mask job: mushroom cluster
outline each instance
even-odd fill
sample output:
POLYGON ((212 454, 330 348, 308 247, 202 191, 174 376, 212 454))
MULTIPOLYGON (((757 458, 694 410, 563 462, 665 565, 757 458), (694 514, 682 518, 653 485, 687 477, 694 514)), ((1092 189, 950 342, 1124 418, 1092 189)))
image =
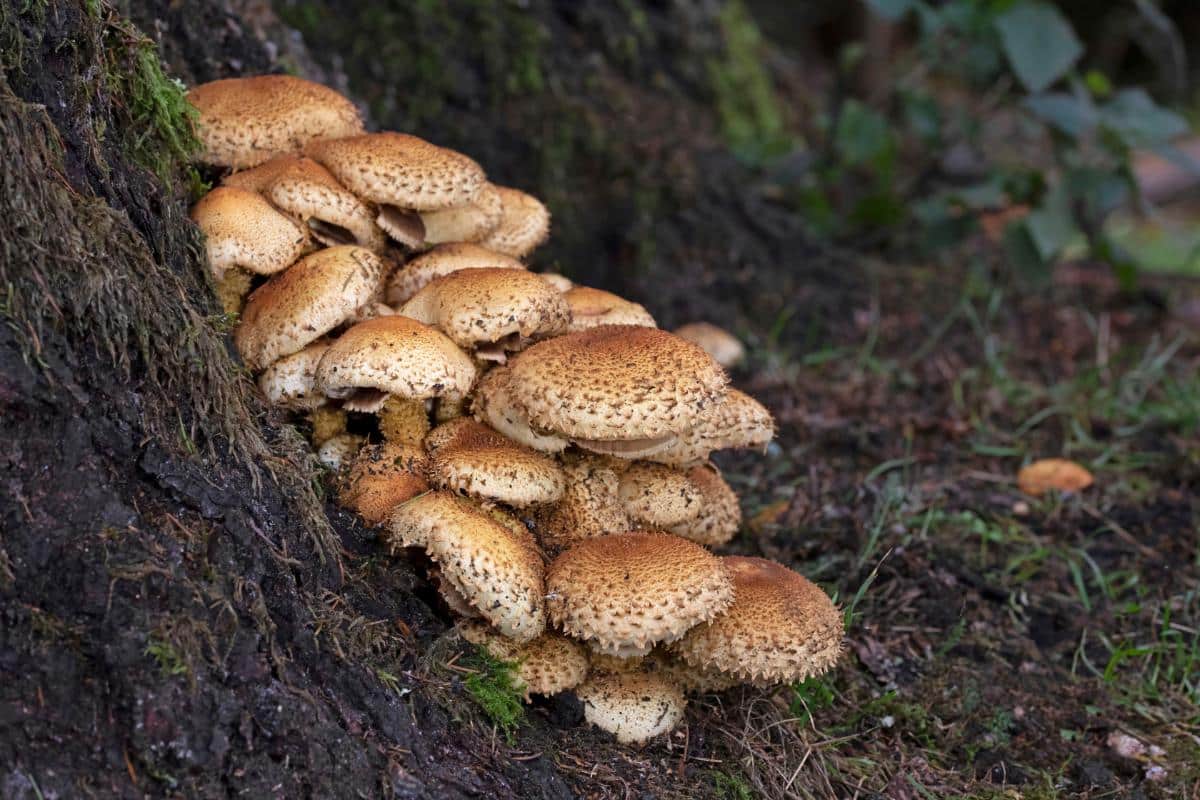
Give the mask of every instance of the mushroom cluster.
POLYGON ((682 718, 687 693, 802 680, 830 669, 843 648, 842 618, 827 595, 804 577, 772 561, 714 554, 734 537, 742 523, 738 498, 709 458, 715 450, 766 447, 776 430, 768 410, 730 385, 725 368, 743 356, 738 340, 703 322, 670 333, 659 329, 647 308, 619 296, 528 269, 523 260, 549 235, 550 215, 536 197, 491 183, 474 159, 407 134, 365 132, 353 104, 326 87, 284 75, 216 81, 192 89, 206 164, 227 174, 193 209, 221 301, 238 319, 233 342, 268 400, 307 428, 319 460, 333 471, 338 503, 358 514, 392 551, 419 550, 463 638, 518 666, 518 687, 527 695, 575 691, 589 721, 626 742, 640 742, 669 730, 682 718))

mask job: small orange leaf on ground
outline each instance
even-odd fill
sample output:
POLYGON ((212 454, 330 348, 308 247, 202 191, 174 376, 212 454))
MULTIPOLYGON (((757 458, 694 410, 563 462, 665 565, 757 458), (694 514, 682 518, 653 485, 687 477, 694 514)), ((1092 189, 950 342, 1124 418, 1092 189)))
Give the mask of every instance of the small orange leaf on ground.
POLYGON ((1067 492, 1079 491, 1091 485, 1094 481, 1092 474, 1085 468, 1077 463, 1066 459, 1051 458, 1038 460, 1022 468, 1017 475, 1017 482, 1020 490, 1030 495, 1039 496, 1052 489, 1067 492))
POLYGON ((752 516, 747 525, 754 533, 760 533, 767 527, 777 523, 789 507, 789 500, 780 500, 766 506, 752 516))

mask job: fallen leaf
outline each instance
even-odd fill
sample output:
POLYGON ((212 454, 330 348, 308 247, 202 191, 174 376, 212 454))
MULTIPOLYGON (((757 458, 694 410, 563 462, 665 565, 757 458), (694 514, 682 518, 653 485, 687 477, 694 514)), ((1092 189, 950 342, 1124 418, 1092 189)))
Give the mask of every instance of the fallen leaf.
POLYGON ((790 500, 780 500, 768 505, 752 516, 748 523, 750 530, 756 533, 760 533, 769 526, 777 524, 790 505, 790 500))
POLYGON ((1024 467, 1018 472, 1017 481, 1019 489, 1029 495, 1039 496, 1052 489, 1067 492, 1075 492, 1090 486, 1094 481, 1092 474, 1078 463, 1066 459, 1050 458, 1038 460, 1024 467))

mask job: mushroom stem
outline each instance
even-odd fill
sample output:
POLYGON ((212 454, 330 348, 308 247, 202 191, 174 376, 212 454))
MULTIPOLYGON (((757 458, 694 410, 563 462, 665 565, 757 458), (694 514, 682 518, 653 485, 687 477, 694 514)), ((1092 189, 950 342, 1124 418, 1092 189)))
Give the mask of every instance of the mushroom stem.
POLYGON ((430 425, 424 401, 404 399, 393 395, 388 397, 378 413, 379 427, 385 439, 391 442, 420 446, 430 429, 430 425))
POLYGON ((312 427, 312 443, 315 448, 320 448, 322 444, 337 436, 346 432, 347 422, 347 416, 344 410, 331 406, 323 406, 313 410, 308 417, 312 427))
POLYGON ((244 299, 250 293, 252 277, 250 273, 238 267, 227 269, 215 287, 215 292, 224 312, 228 314, 240 313, 244 304, 244 299))

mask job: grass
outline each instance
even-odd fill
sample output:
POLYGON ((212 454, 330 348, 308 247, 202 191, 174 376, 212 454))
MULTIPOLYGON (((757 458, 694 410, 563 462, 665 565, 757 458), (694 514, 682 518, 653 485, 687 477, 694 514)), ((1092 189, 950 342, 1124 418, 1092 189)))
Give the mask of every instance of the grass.
POLYGON ((514 743, 516 730, 524 718, 523 693, 516 688, 516 663, 496 659, 484 647, 477 647, 474 656, 468 660, 468 666, 475 670, 465 681, 466 690, 471 698, 510 744, 514 743))

